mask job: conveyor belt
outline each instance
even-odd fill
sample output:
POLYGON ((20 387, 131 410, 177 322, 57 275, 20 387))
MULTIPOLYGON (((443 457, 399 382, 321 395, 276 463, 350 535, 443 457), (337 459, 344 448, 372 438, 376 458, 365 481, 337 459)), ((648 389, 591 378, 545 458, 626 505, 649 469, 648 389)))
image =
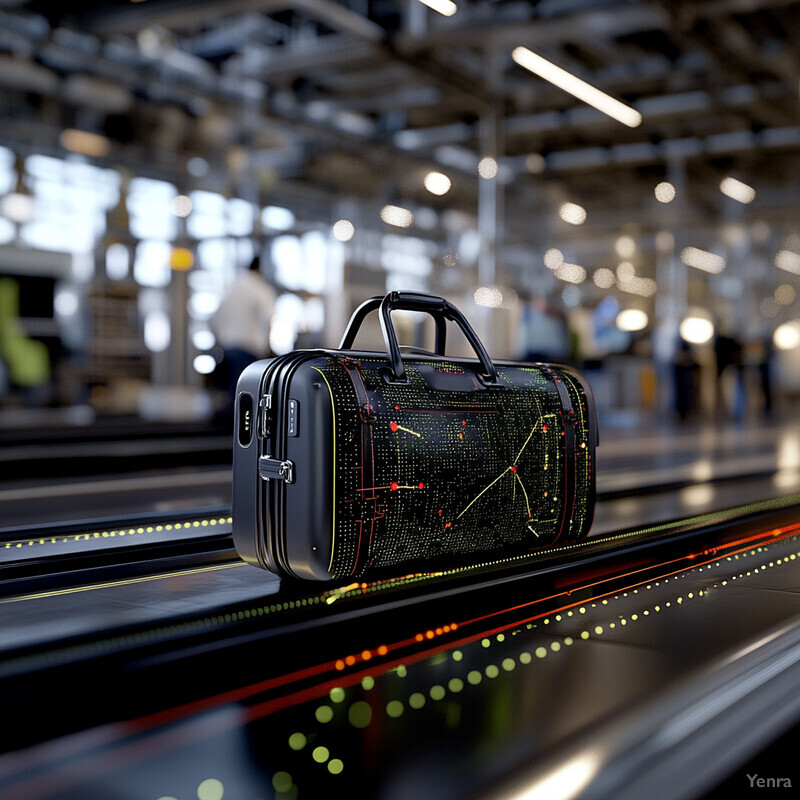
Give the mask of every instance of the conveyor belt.
MULTIPOLYGON (((107 625, 48 647, 9 643, 0 672, 5 717, 20 723, 1 732, 0 788, 13 798, 193 797, 224 788, 225 797, 327 797, 348 792, 355 797, 467 797, 544 787, 542 797, 693 797, 798 717, 800 651, 797 506, 784 500, 588 543, 578 554, 556 554, 532 569, 530 564, 333 588, 282 583, 247 566, 154 579, 162 594, 189 600, 183 607, 149 609, 161 622, 107 625), (252 597, 223 591, 202 608, 197 599, 220 577, 230 590, 244 575, 262 581, 252 597), (559 774, 584 793, 553 793, 559 774), (31 718, 30 708, 48 708, 48 714, 31 718)), ((136 605, 130 581, 3 603, 16 616, 45 616, 71 597, 100 613, 112 603, 136 605)))

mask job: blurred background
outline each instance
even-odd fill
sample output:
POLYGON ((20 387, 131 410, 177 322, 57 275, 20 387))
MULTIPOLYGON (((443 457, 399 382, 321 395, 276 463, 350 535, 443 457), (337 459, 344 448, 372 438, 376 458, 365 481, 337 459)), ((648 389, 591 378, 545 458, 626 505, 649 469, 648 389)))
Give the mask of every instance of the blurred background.
MULTIPOLYGON (((596 393, 602 427, 615 428, 791 417, 800 391, 800 3, 780 0, 717 0, 699 3, 634 0, 429 0, 151 0, 63 4, 6 0, 0 3, 0 424, 7 442, 46 431, 122 430, 140 423, 226 430, 223 418, 225 353, 213 319, 228 289, 256 256, 272 298, 267 342, 276 355, 303 346, 336 346, 351 311, 363 298, 401 288, 444 294, 472 319, 493 357, 570 362, 585 372, 596 393)), ((410 316, 397 321, 408 343, 425 344, 427 332, 410 316)), ((374 330, 363 346, 383 347, 374 330)))

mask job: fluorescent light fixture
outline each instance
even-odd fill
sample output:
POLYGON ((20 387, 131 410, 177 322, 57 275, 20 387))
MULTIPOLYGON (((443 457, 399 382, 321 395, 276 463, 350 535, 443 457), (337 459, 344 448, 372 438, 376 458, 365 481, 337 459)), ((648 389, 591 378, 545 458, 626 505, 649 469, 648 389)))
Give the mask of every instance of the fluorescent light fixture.
POLYGON ((516 63, 627 126, 636 127, 641 124, 642 116, 638 111, 613 98, 525 47, 516 47, 512 52, 512 58, 516 63))
POLYGON ((457 10, 456 4, 450 0, 419 0, 425 5, 443 15, 448 17, 454 15, 457 10))
POLYGON ((394 205, 386 205, 380 212, 381 219, 386 223, 397 227, 408 228, 414 223, 414 215, 410 210, 394 205))
POLYGON ((429 172, 424 179, 424 185, 427 190, 434 195, 441 196, 447 193, 451 187, 451 180, 445 174, 438 172, 429 172))
POLYGON ((754 188, 732 177, 725 177, 720 184, 720 191, 727 196, 743 204, 747 204, 753 201, 757 195, 754 188))
POLYGON ((560 280, 573 284, 582 284, 586 279, 587 275, 586 271, 582 266, 564 262, 554 272, 555 276, 560 280))
POLYGON ((719 274, 725 267, 725 262, 722 257, 713 253, 694 247, 686 247, 681 252, 681 259, 684 264, 714 274, 719 274))
POLYGON ((581 206, 575 203, 569 202, 564 202, 559 208, 559 215, 564 222, 575 225, 580 225, 585 222, 587 215, 585 209, 581 206))

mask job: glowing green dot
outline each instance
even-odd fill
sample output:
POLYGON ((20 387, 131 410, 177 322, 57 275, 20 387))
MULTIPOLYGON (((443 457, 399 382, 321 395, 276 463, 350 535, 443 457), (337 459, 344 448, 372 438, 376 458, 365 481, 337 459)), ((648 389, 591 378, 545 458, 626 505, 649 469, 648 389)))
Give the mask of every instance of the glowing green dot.
POLYGON ((400 665, 396 668, 396 672, 397 676, 402 678, 406 677, 407 673, 407 669, 406 669, 405 665, 400 665))
POLYGON ((326 747, 322 746, 319 746, 314 749, 312 753, 312 757, 316 762, 320 764, 325 762, 329 759, 330 753, 326 747))
POLYGON ((535 653, 536 657, 542 659, 547 655, 547 652, 545 647, 540 646, 536 648, 535 653))
POLYGON ((505 638, 504 634, 500 633, 502 634, 498 634, 496 638, 498 642, 502 642, 506 639, 505 638))
POLYGON ((340 774, 343 770, 343 762, 339 759, 332 759, 328 764, 327 768, 330 773, 335 775, 340 774))
POLYGON ((514 659, 510 658, 506 658, 502 661, 501 665, 504 670, 509 672, 515 669, 516 665, 514 659))
POLYGON ((586 613, 586 608, 584 607, 582 607, 579 609, 579 613, 584 614, 586 613))
POLYGON ((633 622, 634 621, 638 620, 638 615, 636 614, 632 614, 631 618, 633 622))
POLYGON ((551 643, 550 647, 553 652, 557 652, 561 649, 561 645, 558 641, 551 643))
POLYGON ((409 704, 413 709, 417 710, 423 708, 426 702, 426 699, 424 695, 417 692, 412 694, 409 698, 409 704))
POLYGON ((482 681, 482 676, 480 672, 476 670, 471 670, 467 675, 467 680, 469 684, 473 685, 477 685, 482 681))
POLYGON ((482 647, 486 648, 490 647, 491 643, 489 639, 485 638, 481 641, 481 643, 482 647))
POLYGON ((375 684, 374 678, 371 676, 366 676, 362 679, 361 684, 362 688, 367 691, 371 690, 375 684))
POLYGON ((452 653, 452 657, 454 661, 459 662, 462 660, 463 656, 462 652, 458 650, 457 650, 452 653))
POLYGON ((197 796, 199 800, 222 800, 224 793, 224 787, 221 781, 213 778, 209 778, 201 782, 197 789, 197 796))
POLYGON ((402 702, 395 700, 388 702, 386 709, 386 712, 389 717, 396 718, 400 717, 404 711, 404 707, 402 702))
POLYGON ((571 646, 574 642, 574 640, 570 637, 566 637, 563 643, 567 646, 571 646))
POLYGON ((603 627, 599 625, 594 628, 594 632, 598 635, 601 635, 603 632, 603 627))
POLYGON ((524 652, 520 654, 519 659, 520 663, 525 664, 530 664, 532 660, 532 655, 528 652, 524 652))
POLYGON ((435 701, 439 701, 445 697, 446 692, 443 686, 437 684, 431 688, 429 693, 431 698, 435 701))
POLYGON ((499 668, 495 665, 488 665, 485 669, 485 674, 488 678, 495 679, 499 674, 499 668))
POLYGON ((365 728, 370 724, 372 717, 372 710, 368 703, 362 701, 358 701, 348 708, 348 718, 350 723, 357 728, 365 728))
POLYGON ((452 678, 448 683, 448 689, 453 693, 457 693, 463 690, 464 685, 462 680, 458 678, 452 678))
POLYGON ((324 724, 330 722, 333 718, 334 714, 333 710, 330 706, 324 705, 317 708, 315 712, 315 716, 317 721, 324 724))
POLYGON ((584 631, 580 633, 581 639, 586 640, 590 637, 590 635, 588 631, 584 631))
POLYGON ((273 786, 276 792, 285 793, 289 791, 292 785, 292 778, 290 774, 284 771, 282 771, 275 774, 272 779, 273 786))
POLYGON ((299 732, 295 732, 290 736, 288 741, 290 748, 296 751, 302 750, 305 746, 307 742, 307 739, 305 735, 299 732))
POLYGON ((330 691, 329 696, 331 701, 335 703, 339 703, 343 701, 345 697, 345 692, 343 688, 339 687, 335 687, 330 691))

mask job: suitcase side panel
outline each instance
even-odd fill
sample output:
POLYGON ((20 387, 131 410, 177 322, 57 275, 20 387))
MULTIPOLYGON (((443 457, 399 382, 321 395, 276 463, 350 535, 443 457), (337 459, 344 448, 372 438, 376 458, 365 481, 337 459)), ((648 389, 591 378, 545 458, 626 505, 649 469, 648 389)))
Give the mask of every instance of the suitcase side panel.
POLYGON ((273 360, 260 360, 248 366, 238 380, 234 419, 233 466, 232 495, 233 538, 235 547, 240 556, 248 563, 268 569, 275 569, 266 557, 264 522, 261 509, 263 485, 258 473, 258 459, 261 454, 262 438, 259 404, 264 392, 265 373, 273 360), (249 427, 249 435, 245 438, 244 432, 249 427), (249 423, 245 417, 249 412, 250 418, 249 423))
POLYGON ((386 383, 385 361, 339 355, 326 357, 316 367, 330 388, 334 426, 331 451, 335 491, 335 521, 331 521, 333 541, 329 574, 334 577, 358 576, 366 567, 377 568, 455 558, 465 564, 523 554, 587 532, 593 500, 593 434, 588 398, 581 383, 559 368, 546 365, 497 365, 505 388, 488 388, 481 383, 473 366, 462 361, 406 361, 409 385, 386 383))

